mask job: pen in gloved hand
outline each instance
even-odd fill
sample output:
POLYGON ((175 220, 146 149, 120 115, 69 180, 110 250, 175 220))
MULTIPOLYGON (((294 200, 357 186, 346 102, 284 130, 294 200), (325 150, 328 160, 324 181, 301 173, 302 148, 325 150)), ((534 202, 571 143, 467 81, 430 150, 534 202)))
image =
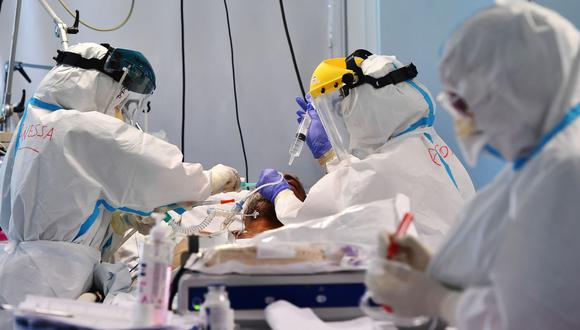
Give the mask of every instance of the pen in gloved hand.
POLYGON ((394 236, 389 237, 390 243, 387 249, 386 258, 390 260, 398 253, 399 247, 394 239, 396 237, 402 236, 406 233, 408 229, 411 224, 414 217, 411 212, 407 212, 404 216, 399 225, 394 235, 394 236))
MULTIPOLYGON (((406 212, 403 218, 399 224, 395 234, 389 237, 389 245, 386 252, 386 259, 390 260, 398 253, 399 247, 394 238, 404 235, 407 231, 411 224, 414 217, 411 212, 406 212)), ((392 307, 388 305, 382 305, 384 310, 389 313, 393 313, 392 307)))

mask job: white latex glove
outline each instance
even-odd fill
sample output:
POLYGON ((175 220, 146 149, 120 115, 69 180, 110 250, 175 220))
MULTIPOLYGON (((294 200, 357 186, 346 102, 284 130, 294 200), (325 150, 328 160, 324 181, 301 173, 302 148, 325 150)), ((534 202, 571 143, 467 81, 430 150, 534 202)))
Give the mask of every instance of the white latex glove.
POLYGON ((375 258, 366 273, 365 284, 372 294, 373 300, 380 304, 389 305, 393 310, 394 314, 401 317, 410 318, 421 316, 437 317, 443 319, 452 325, 455 320, 454 313, 461 293, 447 288, 435 280, 422 273, 413 270, 404 264, 383 259, 375 258))
POLYGON ((390 245, 393 243, 397 246, 395 255, 391 259, 391 260, 400 262, 408 265, 413 269, 420 272, 424 272, 426 270, 431 258, 431 253, 414 237, 406 235, 398 237, 387 233, 381 233, 379 236, 379 256, 385 257, 390 245))
POLYGON ((212 191, 211 192, 212 195, 217 193, 224 192, 239 191, 241 182, 240 177, 237 171, 233 168, 220 164, 218 164, 210 169, 211 187, 212 191))
POLYGON ((134 228, 141 234, 148 235, 151 229, 155 224, 155 220, 150 217, 143 217, 129 213, 115 212, 112 217, 111 224, 113 230, 118 236, 123 237, 124 235, 129 229, 134 228))
POLYGON ((150 231, 155 225, 155 221, 156 220, 151 217, 142 217, 132 214, 127 214, 126 217, 127 220, 131 225, 134 228, 141 234, 144 235, 148 235, 150 231))

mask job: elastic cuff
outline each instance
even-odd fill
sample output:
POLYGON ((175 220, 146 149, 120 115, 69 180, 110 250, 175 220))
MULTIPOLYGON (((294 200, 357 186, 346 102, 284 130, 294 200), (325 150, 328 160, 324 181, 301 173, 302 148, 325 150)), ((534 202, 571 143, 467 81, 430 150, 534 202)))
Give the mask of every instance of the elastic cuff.
POLYGON ((319 158, 318 159, 319 164, 324 168, 326 169, 326 163, 337 156, 333 149, 331 149, 328 151, 319 158))
POLYGON ((281 190, 274 198, 274 204, 275 204, 281 199, 287 198, 289 196, 295 197, 294 192, 290 189, 286 188, 288 189, 281 190))

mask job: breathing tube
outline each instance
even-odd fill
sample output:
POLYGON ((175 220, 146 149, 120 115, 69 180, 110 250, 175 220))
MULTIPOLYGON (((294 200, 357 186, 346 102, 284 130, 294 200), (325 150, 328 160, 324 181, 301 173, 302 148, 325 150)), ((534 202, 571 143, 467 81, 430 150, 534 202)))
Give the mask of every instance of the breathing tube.
MULTIPOLYGON (((284 177, 282 173, 278 172, 280 176, 279 181, 267 183, 257 187, 244 197, 235 203, 230 210, 224 210, 212 208, 208 210, 208 213, 202 222, 196 225, 184 226, 172 217, 166 218, 165 220, 174 232, 189 236, 193 235, 197 235, 204 229, 208 227, 216 216, 221 216, 225 215, 225 220, 222 222, 221 229, 217 234, 227 230, 234 221, 236 216, 242 212, 244 204, 248 199, 263 188, 283 183, 284 177)), ((194 207, 200 205, 206 205, 211 204, 206 202, 194 203, 194 207)), ((242 214, 245 216, 257 217, 259 215, 255 212, 251 214, 242 214)), ((179 213, 184 213, 186 209, 181 208, 174 210, 179 213)), ((217 202, 213 204, 221 204, 217 202)))

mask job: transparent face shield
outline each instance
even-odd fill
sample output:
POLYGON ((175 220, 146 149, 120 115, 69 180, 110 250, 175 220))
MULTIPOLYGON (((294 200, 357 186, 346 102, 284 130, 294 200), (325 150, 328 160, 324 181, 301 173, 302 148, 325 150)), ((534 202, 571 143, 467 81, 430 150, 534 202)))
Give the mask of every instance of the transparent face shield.
POLYGON ((102 69, 114 79, 118 81, 118 85, 107 106, 107 113, 114 113, 115 117, 137 128, 142 131, 147 131, 148 121, 148 110, 143 112, 147 100, 154 91, 156 86, 156 79, 153 69, 148 61, 140 52, 124 49, 116 48, 111 51, 102 69), (136 114, 143 113, 143 126, 139 124, 136 119, 136 114))
POLYGON ((454 119, 454 124, 455 132, 458 138, 463 139, 468 138, 474 135, 482 133, 476 126, 474 120, 474 115, 467 103, 463 98, 456 93, 448 91, 443 91, 436 98, 439 103, 454 119))
POLYGON ((128 90, 132 92, 147 95, 152 94, 156 87, 156 78, 152 67, 145 57, 140 52, 118 48, 111 51, 103 67, 104 72, 110 75, 128 90))
POLYGON ((473 113, 471 112, 467 103, 463 98, 456 93, 448 91, 443 91, 438 95, 436 99, 451 116, 455 119, 464 119, 473 117, 473 113))
POLYGON ((314 106, 319 116, 335 152, 339 160, 350 159, 350 152, 349 148, 350 142, 350 137, 344 121, 344 112, 346 108, 345 98, 341 94, 341 93, 338 89, 327 94, 323 94, 313 99, 308 94, 307 98, 314 106))
POLYGON ((122 120, 128 124, 135 127, 140 130, 144 132, 148 132, 148 123, 149 109, 147 106, 147 102, 151 94, 147 95, 136 93, 129 92, 129 95, 123 105, 119 110, 122 116, 122 120))
POLYGON ((119 82, 116 84, 116 88, 113 92, 108 102, 104 113, 109 114, 114 114, 115 117, 121 119, 119 112, 127 98, 128 94, 122 83, 126 77, 128 70, 127 68, 123 68, 124 73, 121 77, 119 82))
POLYGON ((138 92, 130 90, 125 82, 131 71, 131 67, 127 67, 122 69, 124 73, 121 77, 117 87, 108 103, 106 113, 113 114, 117 118, 133 126, 142 131, 147 132, 148 128, 148 117, 149 111, 145 107, 148 99, 151 95, 153 91, 152 89, 143 89, 139 88, 140 91, 150 91, 150 94, 142 94, 138 92), (142 113, 143 113, 143 126, 136 119, 136 115, 142 113))
MULTIPOLYGON (((442 106, 454 119, 454 130, 458 141, 459 147, 463 155, 466 162, 472 167, 476 165, 482 150, 484 150, 489 141, 488 136, 476 125, 474 115, 467 102, 457 93, 449 91, 443 91, 437 96, 437 100, 442 106)), ((488 151, 495 149, 488 149, 488 151)))

